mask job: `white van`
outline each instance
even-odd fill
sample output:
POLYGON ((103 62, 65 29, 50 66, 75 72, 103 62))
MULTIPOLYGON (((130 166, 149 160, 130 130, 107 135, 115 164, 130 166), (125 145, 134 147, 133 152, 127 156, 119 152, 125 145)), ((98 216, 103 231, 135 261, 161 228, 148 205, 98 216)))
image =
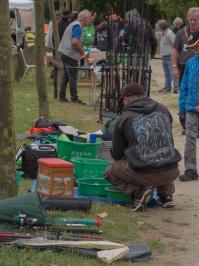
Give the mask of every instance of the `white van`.
POLYGON ((12 8, 14 9, 10 9, 10 26, 12 41, 13 44, 18 47, 23 47, 25 42, 25 29, 23 21, 21 17, 18 9, 16 8, 12 8))
POLYGON ((35 32, 35 22, 34 5, 34 1, 32 0, 9 0, 10 20, 10 25, 11 33, 13 44, 17 46, 18 47, 23 47, 25 42, 25 33, 27 27, 31 32, 35 32))

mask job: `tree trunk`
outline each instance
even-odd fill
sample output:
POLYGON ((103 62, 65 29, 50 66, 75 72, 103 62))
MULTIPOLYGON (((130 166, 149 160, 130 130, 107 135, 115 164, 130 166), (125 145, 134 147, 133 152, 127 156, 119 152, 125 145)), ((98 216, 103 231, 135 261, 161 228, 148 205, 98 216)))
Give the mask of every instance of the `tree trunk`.
POLYGON ((0 190, 1 188, 0 199, 1 199, 17 195, 17 191, 15 173, 15 135, 14 122, 13 99, 13 69, 12 60, 11 39, 11 35, 9 26, 10 22, 8 0, 0 1, 0 56, 1 60, 0 69, 0 105, 1 109, 0 114, 0 190))
POLYGON ((36 20, 36 33, 35 50, 35 54, 36 74, 37 90, 38 94, 39 110, 39 116, 44 116, 42 117, 48 118, 49 116, 49 111, 48 96, 46 88, 45 76, 44 67, 44 5, 43 1, 39 0, 35 0, 35 15, 37 19, 36 20))
POLYGON ((65 3, 65 9, 67 10, 71 10, 71 1, 70 0, 66 0, 65 3))
POLYGON ((70 6, 71 5, 70 2, 72 1, 68 0, 60 0, 60 9, 63 13, 64 10, 70 10, 71 9, 70 6))
POLYGON ((60 11, 63 12, 65 8, 65 0, 60 0, 60 11))
POLYGON ((58 30, 58 25, 56 15, 55 13, 54 0, 48 0, 50 14, 53 25, 53 36, 54 40, 55 56, 56 60, 58 56, 58 49, 60 42, 58 30))
POLYGON ((53 24, 53 35, 54 41, 55 55, 54 60, 57 62, 54 67, 54 98, 58 98, 58 86, 60 85, 61 75, 62 73, 59 67, 57 65, 62 66, 61 60, 59 54, 58 55, 58 50, 60 42, 60 40, 58 30, 58 25, 56 16, 55 11, 54 1, 52 0, 48 0, 49 7, 51 19, 53 24))
POLYGON ((74 10, 79 11, 80 9, 80 0, 73 0, 72 3, 72 10, 74 10))

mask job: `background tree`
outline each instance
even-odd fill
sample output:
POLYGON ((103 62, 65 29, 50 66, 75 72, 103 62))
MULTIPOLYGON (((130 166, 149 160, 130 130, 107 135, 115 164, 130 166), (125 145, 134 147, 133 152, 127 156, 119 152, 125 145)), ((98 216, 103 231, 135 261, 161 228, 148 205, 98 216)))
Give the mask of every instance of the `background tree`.
POLYGON ((1 109, 0 114, 0 189, 1 187, 0 199, 6 198, 10 196, 15 196, 17 193, 15 173, 15 131, 14 127, 13 94, 13 78, 11 42, 11 38, 9 18, 9 11, 8 0, 2 0, 0 3, 0 56, 1 60, 0 69, 0 105, 1 109))
POLYGON ((197 7, 199 4, 199 0, 183 0, 179 1, 167 0, 115 0, 102 0, 98 1, 88 0, 81 0, 81 8, 88 8, 89 10, 93 10, 97 12, 98 16, 104 17, 107 13, 108 6, 112 6, 120 15, 123 15, 123 11, 124 1, 126 1, 126 6, 128 10, 132 8, 137 8, 139 11, 144 9, 148 12, 147 17, 149 18, 153 25, 161 18, 166 18, 170 23, 175 17, 179 16, 185 20, 187 11, 191 7, 197 7))
POLYGON ((180 1, 166 0, 145 0, 151 5, 153 5, 160 15, 160 18, 162 14, 165 18, 167 18, 171 23, 173 19, 173 18, 178 17, 176 16, 183 18, 185 21, 186 19, 187 10, 191 7, 196 7, 199 5, 199 1, 197 0, 182 0, 179 2, 180 1))
MULTIPOLYGON (((51 18, 53 26, 53 31, 54 49, 54 98, 58 98, 58 87, 60 84, 62 73, 62 65, 59 53, 58 54, 59 43, 60 45, 60 40, 59 36, 57 19, 56 15, 55 10, 54 0, 48 0, 49 7, 50 13, 51 18)), ((64 1, 62 4, 62 8, 65 8, 64 1)))
MULTIPOLYGON (((108 6, 114 6, 120 15, 123 15, 123 11, 124 1, 126 1, 127 10, 133 8, 138 8, 139 10, 143 9, 147 10, 149 5, 150 16, 150 20, 153 25, 161 18, 167 18, 170 22, 177 16, 181 16, 185 21, 186 17, 186 13, 189 7, 199 6, 198 0, 181 0, 179 5, 179 1, 167 0, 109 0, 73 0, 55 0, 55 7, 56 11, 60 6, 61 2, 62 1, 66 3, 66 9, 74 10, 75 9, 79 11, 81 9, 86 8, 93 11, 96 11, 99 17, 104 18, 107 14, 107 10, 108 6)), ((45 9, 45 15, 47 19, 49 15, 47 11, 47 6, 45 9)), ((47 1, 48 0, 44 0, 46 4, 47 1)))
MULTIPOLYGON (((72 10, 80 11, 81 3, 81 1, 79 0, 73 0, 72 3, 72 10)), ((94 2, 96 2, 95 0, 94 2)))
POLYGON ((35 53, 36 73, 36 79, 38 96, 39 110, 39 116, 43 116, 46 118, 50 117, 49 116, 49 110, 48 97, 46 87, 45 77, 44 66, 44 2, 39 0, 35 0, 35 7, 36 27, 36 32, 35 49, 35 53))
POLYGON ((135 8, 139 10, 140 14, 150 20, 154 27, 155 23, 160 17, 159 11, 154 4, 147 2, 150 0, 115 0, 102 0, 98 1, 88 0, 82 0, 81 3, 81 9, 86 8, 92 11, 96 11, 98 17, 104 19, 107 14, 110 7, 114 9, 116 13, 123 17, 125 11, 135 8), (126 10, 124 10, 124 6, 126 3, 126 10), (126 2, 125 4, 123 3, 126 2))
POLYGON ((69 0, 60 0, 60 8, 62 12, 65 10, 71 10, 71 1, 69 0))
POLYGON ((65 0, 60 0, 60 8, 61 12, 63 12, 65 8, 65 0))

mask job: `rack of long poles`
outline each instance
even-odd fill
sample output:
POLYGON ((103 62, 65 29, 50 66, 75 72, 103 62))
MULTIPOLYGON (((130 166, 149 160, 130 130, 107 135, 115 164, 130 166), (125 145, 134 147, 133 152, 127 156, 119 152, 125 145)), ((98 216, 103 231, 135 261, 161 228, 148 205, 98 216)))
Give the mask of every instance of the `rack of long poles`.
POLYGON ((107 39, 106 62, 102 67, 101 84, 101 88, 99 104, 100 105, 99 112, 99 121, 102 121, 105 116, 110 116, 121 113, 120 97, 124 86, 132 82, 136 82, 144 86, 146 95, 150 96, 151 69, 150 64, 151 57, 150 34, 152 28, 150 24, 149 11, 144 5, 144 1, 140 0, 138 5, 134 7, 132 2, 132 8, 127 12, 126 1, 124 1, 123 12, 122 17, 116 14, 115 10, 109 5, 107 9, 107 39))

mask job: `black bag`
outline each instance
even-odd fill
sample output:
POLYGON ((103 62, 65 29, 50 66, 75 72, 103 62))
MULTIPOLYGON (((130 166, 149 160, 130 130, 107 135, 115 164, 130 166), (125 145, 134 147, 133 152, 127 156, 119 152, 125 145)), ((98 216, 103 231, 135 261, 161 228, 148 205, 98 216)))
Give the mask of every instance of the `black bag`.
POLYGON ((46 145, 28 144, 24 144, 23 147, 23 151, 21 156, 22 160, 22 171, 23 171, 25 176, 31 179, 36 179, 37 177, 38 165, 37 160, 40 158, 55 158, 57 157, 57 153, 55 147, 51 145, 46 145))
POLYGON ((44 128, 51 127, 55 130, 58 130, 59 126, 66 126, 66 124, 65 123, 61 121, 49 120, 42 117, 40 117, 35 123, 35 128, 44 128))

